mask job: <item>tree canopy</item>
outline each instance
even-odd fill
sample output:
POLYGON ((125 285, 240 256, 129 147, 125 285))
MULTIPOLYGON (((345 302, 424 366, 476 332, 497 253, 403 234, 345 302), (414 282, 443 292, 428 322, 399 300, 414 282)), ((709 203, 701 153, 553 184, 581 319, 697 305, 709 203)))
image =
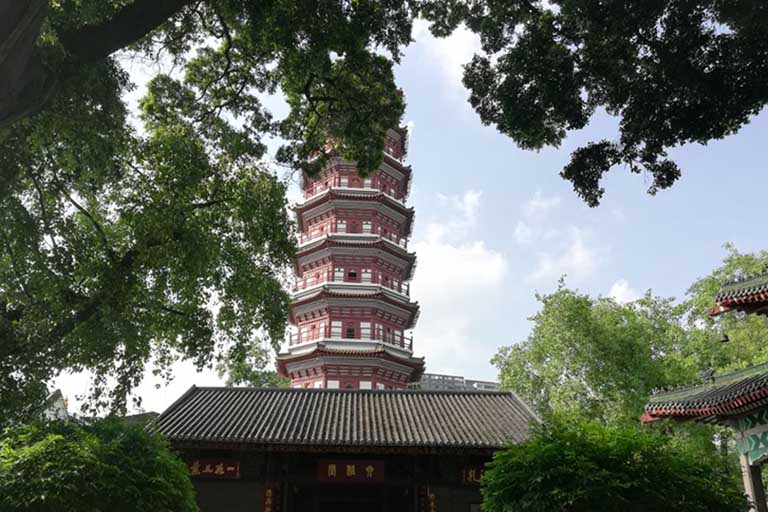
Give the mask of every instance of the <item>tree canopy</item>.
MULTIPOLYGON (((30 404, 44 397, 44 383, 61 371, 86 369, 95 373, 91 404, 120 411, 150 362, 165 376, 176 358, 192 359, 199 367, 221 361, 240 368, 264 336, 275 346, 281 342, 287 318, 288 297, 281 285, 282 273, 295 251, 294 227, 286 208, 286 186, 265 163, 265 137, 277 136, 286 142, 277 154, 279 162, 304 172, 315 172, 333 152, 358 162, 361 172, 369 172, 381 162, 385 132, 398 124, 405 104, 393 81, 392 62, 409 40, 412 14, 405 2, 242 2, 238 0, 137 2, 81 0, 1 4, 0 10, 23 17, 12 36, 38 29, 33 50, 9 55, 0 51, 0 66, 26 70, 6 77, 33 80, 25 88, 1 88, 0 177, 0 408, 5 419, 31 409, 30 404), (127 110, 124 94, 132 88, 123 61, 130 56, 173 65, 149 80, 137 120, 127 110), (289 115, 276 121, 261 100, 280 88, 290 107, 289 115)), ((10 37, 0 44, 23 44, 22 39, 10 37)), ((0 21, 0 33, 10 28, 0 21)))
POLYGON ((634 173, 644 173, 650 177, 650 194, 669 187, 681 176, 681 169, 667 155, 669 149, 688 143, 704 144, 736 132, 768 103, 768 40, 764 31, 768 20, 768 5, 760 0, 653 0, 638 2, 608 2, 596 0, 425 0, 423 10, 436 35, 446 35, 462 23, 481 37, 482 49, 465 68, 463 84, 470 90, 470 102, 482 120, 512 138, 521 148, 532 149, 560 145, 569 130, 584 128, 595 113, 601 110, 620 118, 619 138, 594 141, 576 150, 560 174, 590 206, 597 206, 604 192, 600 181, 609 170, 621 164, 634 173))
POLYGON ((158 434, 152 433, 137 425, 129 425, 119 419, 107 419, 86 423, 64 422, 36 423, 6 429, 0 438, 0 509, 10 512, 115 511, 155 510, 170 512, 192 512, 197 510, 193 488, 185 465, 170 449, 167 441, 158 434))
POLYGON ((122 410, 150 360, 163 375, 176 357, 190 358, 199 366, 225 361, 241 366, 263 335, 279 344, 286 319, 287 296, 280 284, 281 270, 294 255, 293 225, 285 211, 285 185, 264 162, 268 136, 284 141, 275 158, 287 168, 312 175, 335 153, 356 162, 362 175, 374 171, 381 161, 385 132, 398 125, 406 105, 392 74, 402 48, 411 41, 412 21, 419 15, 429 20, 434 34, 446 36, 462 24, 480 35, 484 49, 466 66, 464 81, 479 117, 527 149, 560 144, 568 130, 583 128, 599 107, 622 118, 620 139, 599 141, 577 150, 562 173, 591 206, 600 201, 602 176, 617 163, 652 176, 652 191, 670 186, 681 172, 666 156, 667 149, 688 142, 705 142, 735 132, 767 102, 768 42, 763 33, 768 9, 762 1, 734 0, 628 2, 504 0, 267 0, 77 0, 13 2, 0 0, 0 338, 0 411, 21 411, 44 396, 44 383, 60 371, 89 369, 95 373, 94 404, 122 410), (149 80, 137 120, 124 99, 133 86, 123 64, 130 58, 144 59, 162 68, 149 80), (279 91, 289 104, 289 114, 277 120, 265 105, 264 97, 279 91))
POLYGON ((584 512, 597 510, 609 512, 658 511, 736 512, 749 508, 739 483, 739 473, 733 458, 729 461, 702 450, 700 445, 688 443, 685 439, 657 434, 637 426, 606 426, 594 421, 577 421, 560 418, 537 428, 529 441, 496 452, 482 479, 483 510, 487 512, 584 512))
POLYGON ((723 265, 693 284, 682 301, 654 296, 649 292, 639 300, 624 304, 610 298, 589 296, 561 285, 554 293, 537 296, 542 308, 531 318, 533 328, 527 340, 501 349, 492 360, 500 372, 501 385, 516 392, 544 416, 554 413, 571 413, 612 422, 636 422, 654 388, 698 382, 702 371, 710 367, 719 374, 767 361, 768 351, 763 342, 768 334, 768 318, 730 314, 712 318, 705 311, 715 304, 715 296, 722 282, 758 272, 768 263, 768 252, 742 254, 729 244, 723 265), (724 331, 729 335, 730 343, 719 343, 724 331))

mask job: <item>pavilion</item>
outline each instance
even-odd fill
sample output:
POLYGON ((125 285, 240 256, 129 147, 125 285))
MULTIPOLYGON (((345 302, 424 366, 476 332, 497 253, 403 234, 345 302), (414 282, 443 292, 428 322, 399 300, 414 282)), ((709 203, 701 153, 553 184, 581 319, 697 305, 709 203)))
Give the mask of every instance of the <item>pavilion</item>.
MULTIPOLYGON (((640 421, 646 423, 662 419, 720 424, 734 428, 742 468, 745 491, 757 512, 768 512, 768 507, 762 479, 762 464, 768 460, 768 362, 721 376, 714 376, 705 383, 656 392, 650 397, 640 421)), ((751 278, 724 284, 716 297, 716 305, 709 309, 708 313, 714 316, 730 311, 739 311, 745 313, 768 315, 768 272, 751 278)))

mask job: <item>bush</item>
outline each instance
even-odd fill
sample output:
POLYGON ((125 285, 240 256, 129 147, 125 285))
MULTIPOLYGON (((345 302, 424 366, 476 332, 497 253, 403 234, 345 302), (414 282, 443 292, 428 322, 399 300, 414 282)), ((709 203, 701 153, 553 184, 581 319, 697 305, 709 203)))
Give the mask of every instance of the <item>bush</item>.
POLYGON ((514 512, 669 511, 683 512, 694 511, 741 512, 748 509, 735 464, 725 460, 713 450, 707 451, 683 438, 656 434, 640 426, 606 427, 595 422, 554 420, 535 431, 528 442, 510 447, 496 453, 482 481, 485 512, 514 512))
POLYGON ((172 453, 166 440, 159 435, 145 431, 141 426, 129 425, 114 418, 83 423, 69 422, 36 423, 7 429, 0 440, 0 508, 1 512, 94 511, 110 512, 139 511, 189 512, 197 510, 192 485, 183 462, 172 453))

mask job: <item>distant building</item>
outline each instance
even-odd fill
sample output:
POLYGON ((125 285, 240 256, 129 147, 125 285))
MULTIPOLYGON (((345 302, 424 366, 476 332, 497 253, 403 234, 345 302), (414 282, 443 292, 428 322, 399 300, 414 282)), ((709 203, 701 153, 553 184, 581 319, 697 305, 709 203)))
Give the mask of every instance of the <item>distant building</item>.
POLYGON ((63 420, 68 418, 67 403, 66 399, 63 396, 61 391, 58 389, 50 394, 42 408, 42 415, 49 420, 63 420))
POLYGON ((466 379, 461 376, 425 373, 419 382, 411 384, 411 389, 434 390, 457 391, 494 391, 498 390, 498 383, 489 381, 466 379))

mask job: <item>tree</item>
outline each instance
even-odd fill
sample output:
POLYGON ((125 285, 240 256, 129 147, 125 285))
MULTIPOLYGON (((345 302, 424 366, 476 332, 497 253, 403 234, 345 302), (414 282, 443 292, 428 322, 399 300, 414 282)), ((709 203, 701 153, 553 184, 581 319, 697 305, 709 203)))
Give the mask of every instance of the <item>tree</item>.
POLYGON ((84 511, 107 510, 117 511, 158 510, 173 512, 197 511, 193 489, 185 464, 171 452, 167 441, 158 434, 149 432, 140 426, 127 424, 118 419, 104 419, 84 423, 66 422, 36 423, 14 427, 5 431, 0 439, 0 510, 11 512, 84 511))
POLYGON ((91 0, 44 2, 0 2, 0 60, 0 204, 0 411, 4 420, 23 415, 45 396, 45 383, 62 370, 91 370, 95 375, 91 404, 120 412, 151 361, 164 376, 177 358, 191 359, 200 367, 226 361, 242 366, 250 348, 266 336, 275 347, 282 341, 289 300, 281 284, 283 270, 295 253, 294 228, 286 210, 285 185, 264 162, 266 136, 279 136, 286 142, 278 153, 280 162, 302 172, 315 173, 333 153, 356 161, 362 173, 376 169, 381 161, 386 130, 397 126, 405 105, 393 79, 392 62, 410 39, 412 13, 407 2, 346 1, 300 2, 284 0, 269 2, 163 0, 134 2, 91 0), (132 88, 122 64, 132 55, 174 65, 172 70, 151 78, 136 121, 125 105, 125 92, 132 88), (275 120, 260 99, 281 89, 291 109, 285 120, 275 120))
POLYGON ((575 150, 560 174, 590 206, 597 206, 604 192, 600 181, 609 170, 621 164, 634 173, 646 173, 651 180, 650 194, 669 187, 680 177, 681 169, 667 157, 667 150, 688 143, 704 144, 736 132, 768 103, 768 42, 764 28, 768 22, 768 4, 759 0, 658 0, 638 2, 567 0, 548 2, 533 0, 425 0, 424 15, 433 22, 431 31, 440 37, 449 34, 462 23, 481 37, 482 49, 465 67, 463 83, 471 91, 469 100, 485 124, 492 124, 526 150, 560 145, 568 131, 585 127, 598 108, 620 118, 620 135, 617 140, 599 140, 575 150))
POLYGON ((577 412, 587 417, 615 421, 636 422, 652 389, 675 382, 687 382, 696 374, 687 373, 677 360, 667 356, 678 349, 683 335, 680 325, 680 308, 675 308, 670 299, 655 298, 648 294, 640 300, 623 305, 610 298, 593 298, 566 288, 562 281, 557 291, 548 295, 536 295, 543 308, 530 319, 535 323, 527 340, 500 350, 492 361, 499 369, 502 387, 513 390, 545 417, 555 412, 577 412))
POLYGON ((619 422, 635 423, 654 388, 699 382, 701 371, 711 367, 717 375, 767 361, 768 353, 764 341, 768 336, 768 320, 764 316, 731 314, 711 318, 705 311, 715 304, 715 296, 722 283, 736 278, 755 275, 767 266, 768 252, 741 254, 731 245, 726 245, 727 252, 723 265, 693 284, 682 301, 652 296, 650 291, 641 299, 625 305, 604 297, 594 298, 565 287, 562 281, 557 291, 547 295, 536 295, 542 307, 531 319, 535 325, 527 339, 499 351, 492 361, 499 370, 502 386, 515 391, 543 415, 560 412, 576 412, 586 417, 619 422), (724 332, 728 333, 731 343, 719 343, 724 332))
POLYGON ((251 344, 238 347, 229 353, 226 359, 222 360, 218 366, 219 376, 226 376, 226 385, 231 386, 239 386, 284 388, 289 386, 290 380, 282 376, 275 371, 267 371, 263 369, 271 363, 271 352, 266 345, 251 344), (246 354, 240 354, 236 350, 245 350, 246 354))
POLYGON ((688 443, 684 440, 650 432, 637 426, 605 427, 596 422, 567 420, 561 419, 537 428, 529 441, 496 452, 482 479, 483 510, 487 512, 570 512, 591 511, 640 512, 669 510, 711 512, 739 511, 748 509, 747 502, 740 489, 739 474, 735 465, 704 451, 697 445, 688 443))

